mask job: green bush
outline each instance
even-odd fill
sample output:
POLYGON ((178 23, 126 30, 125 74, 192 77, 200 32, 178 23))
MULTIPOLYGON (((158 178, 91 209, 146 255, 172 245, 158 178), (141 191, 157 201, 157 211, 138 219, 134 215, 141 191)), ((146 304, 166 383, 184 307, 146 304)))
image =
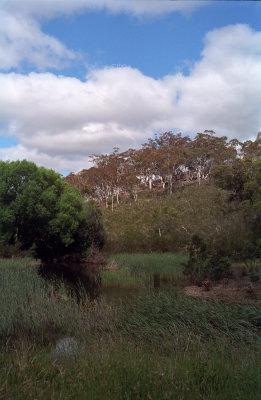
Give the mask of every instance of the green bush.
POLYGON ((103 244, 103 229, 101 221, 101 215, 96 205, 92 202, 85 204, 77 189, 69 187, 61 178, 59 174, 52 170, 48 170, 42 167, 37 167, 34 163, 25 160, 12 162, 0 162, 0 243, 10 245, 20 243, 21 250, 27 250, 34 246, 34 252, 37 257, 44 260, 60 259, 71 255, 81 257, 90 246, 96 245, 100 248, 103 244))
POLYGON ((208 246, 220 254, 230 256, 234 253, 239 252, 242 247, 244 241, 252 237, 251 226, 247 224, 242 211, 237 202, 228 202, 228 192, 206 184, 194 184, 178 189, 171 195, 148 193, 146 199, 143 193, 139 193, 138 201, 127 204, 122 202, 113 211, 108 208, 102 209, 107 237, 106 238, 105 250, 110 253, 134 252, 161 252, 186 250, 189 246, 193 235, 196 231, 208 246))
POLYGON ((22 257, 32 257, 33 255, 33 248, 31 248, 25 251, 20 248, 22 247, 20 242, 15 242, 17 243, 13 244, 0 243, 0 258, 22 257))
POLYGON ((258 266, 258 262, 260 261, 261 257, 261 243, 260 239, 255 242, 247 241, 244 242, 243 246, 238 255, 238 258, 243 261, 246 266, 247 272, 249 273, 253 272, 257 272, 258 266))
POLYGON ((260 272, 252 271, 251 273, 250 271, 249 277, 252 283, 253 281, 253 283, 259 281, 261 278, 261 274, 260 272))
POLYGON ((228 276, 231 274, 231 263, 227 257, 223 257, 218 254, 218 252, 212 250, 208 250, 206 245, 198 235, 194 235, 192 239, 192 244, 190 248, 189 254, 189 258, 188 262, 184 266, 184 274, 190 277, 191 281, 194 283, 201 285, 203 280, 209 279, 212 280, 218 280, 228 276))

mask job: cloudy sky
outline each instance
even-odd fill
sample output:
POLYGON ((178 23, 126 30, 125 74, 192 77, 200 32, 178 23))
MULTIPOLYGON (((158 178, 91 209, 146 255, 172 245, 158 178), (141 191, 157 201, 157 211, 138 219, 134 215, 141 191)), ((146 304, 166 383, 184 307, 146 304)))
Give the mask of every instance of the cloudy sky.
POLYGON ((0 159, 5 160, 27 159, 64 173, 88 167, 88 156, 94 153, 110 152, 115 145, 122 150, 138 146, 154 134, 170 130, 192 135, 211 128, 220 136, 224 135, 242 140, 254 139, 261 128, 261 3, 253 1, 194 1, 132 0, 0 0, 0 159))

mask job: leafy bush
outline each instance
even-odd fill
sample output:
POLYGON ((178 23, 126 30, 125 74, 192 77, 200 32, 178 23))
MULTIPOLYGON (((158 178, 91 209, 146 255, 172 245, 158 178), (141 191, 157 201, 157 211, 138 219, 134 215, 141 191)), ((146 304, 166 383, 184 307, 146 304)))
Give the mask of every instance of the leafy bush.
POLYGON ((198 284, 202 284, 202 281, 206 279, 214 280, 218 280, 228 276, 231 274, 231 269, 230 271, 231 264, 228 258, 220 256, 217 252, 212 250, 208 250, 206 245, 198 235, 194 235, 192 239, 192 244, 190 248, 189 255, 189 259, 184 268, 184 274, 190 277, 192 282, 198 284))
POLYGON ((260 239, 255 242, 245 241, 241 250, 239 253, 238 257, 243 261, 246 266, 247 270, 248 273, 252 272, 256 272, 258 262, 261 258, 261 243, 260 239))
POLYGON ((55 171, 37 167, 34 163, 24 160, 12 162, 0 162, 0 243, 11 245, 21 242, 21 250, 27 250, 34 246, 34 252, 36 256, 43 260, 59 259, 70 256, 81 257, 92 244, 102 248, 104 238, 100 212, 93 202, 85 204, 77 189, 68 186, 55 171))
POLYGON ((21 257, 32 257, 33 255, 33 248, 31 248, 27 250, 26 251, 21 249, 21 243, 17 242, 14 244, 0 243, 0 257, 2 258, 21 257))
POLYGON ((252 271, 249 275, 250 280, 254 283, 255 282, 259 281, 261 278, 261 274, 260 272, 252 271))

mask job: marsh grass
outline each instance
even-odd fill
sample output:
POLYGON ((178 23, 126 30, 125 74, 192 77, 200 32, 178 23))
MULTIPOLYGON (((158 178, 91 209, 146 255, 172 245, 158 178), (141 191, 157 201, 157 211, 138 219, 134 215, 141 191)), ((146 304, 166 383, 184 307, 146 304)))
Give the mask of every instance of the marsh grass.
POLYGON ((128 267, 124 266, 120 266, 117 270, 108 270, 102 271, 102 286, 108 288, 118 288, 131 289, 143 287, 145 286, 146 275, 143 273, 138 274, 134 272, 128 267))
POLYGON ((55 339, 65 332, 68 334, 74 332, 78 325, 77 319, 82 320, 82 308, 76 306, 76 299, 67 296, 66 288, 62 283, 59 288, 55 287, 53 283, 48 283, 39 276, 37 272, 38 263, 36 263, 31 259, 11 259, 0 261, 0 331, 0 338, 2 343, 11 338, 14 340, 21 337, 30 337, 36 342, 47 342, 55 339))
POLYGON ((163 337, 167 340, 178 337, 182 338, 186 341, 187 337, 196 338, 207 341, 211 338, 211 342, 223 338, 228 341, 235 344, 242 342, 251 344, 257 340, 260 341, 261 329, 261 317, 260 306, 248 305, 226 305, 214 300, 210 300, 198 298, 197 299, 189 298, 183 295, 170 292, 157 294, 149 293, 145 296, 144 294, 132 301, 123 303, 121 308, 118 312, 118 327, 116 322, 116 329, 129 337, 140 339, 144 338, 148 342, 161 342, 163 337))
POLYGON ((133 254, 123 253, 112 256, 109 261, 109 264, 115 265, 113 269, 109 269, 102 272, 102 285, 105 287, 141 288, 153 285, 153 274, 159 273, 161 281, 175 283, 178 279, 182 283, 183 271, 183 264, 187 259, 186 255, 175 253, 157 253, 145 254, 141 253, 133 254))
POLYGON ((148 254, 142 253, 135 253, 133 254, 123 253, 112 256, 112 258, 117 264, 122 265, 129 267, 131 271, 139 273, 142 272, 153 274, 154 272, 158 272, 166 274, 175 277, 181 276, 183 272, 183 262, 187 261, 187 256, 183 254, 179 253, 152 253, 148 254))
POLYGON ((260 393, 260 378, 261 318, 260 305, 228 305, 213 300, 188 298, 172 289, 158 294, 146 288, 139 295, 110 304, 104 300, 78 303, 72 298, 68 298, 61 287, 57 293, 52 284, 47 284, 37 273, 37 269, 31 263, 9 260, 0 263, 1 286, 0 299, 1 314, 0 399, 40 399, 90 399, 94 400, 151 399, 258 400, 260 393), (50 355, 58 340, 67 336, 74 337, 81 345, 76 359, 65 362, 53 359, 50 355))
POLYGON ((183 334, 198 335, 203 339, 218 337, 224 337, 233 341, 251 341, 259 337, 261 325, 261 318, 260 305, 249 304, 241 305, 237 304, 229 305, 213 300, 201 298, 190 298, 172 289, 156 293, 149 288, 144 290, 133 297, 120 300, 116 303, 107 303, 105 299, 94 302, 85 301, 79 304, 75 299, 68 296, 63 285, 56 289, 52 284, 45 281, 37 273, 37 269, 23 264, 21 268, 11 260, 9 265, 0 263, 0 274, 1 282, 0 303, 1 313, 0 334, 2 338, 13 337, 32 337, 39 342, 42 340, 47 341, 54 335, 54 339, 66 335, 95 337, 99 335, 108 334, 115 338, 119 335, 140 340, 145 337, 147 342, 154 342, 161 339, 183 334))
POLYGON ((178 349, 169 346, 168 355, 159 348, 150 348, 142 343, 120 340, 113 342, 106 340, 97 340, 96 344, 79 355, 77 362, 65 363, 51 363, 47 356, 32 349, 20 351, 4 352, 0 355, 2 367, 0 382, 1 386, 0 399, 64 399, 122 400, 147 399, 185 399, 192 400, 196 399, 227 400, 258 400, 260 393, 260 383, 259 376, 261 364, 254 353, 249 354, 246 348, 238 349, 229 349, 225 346, 220 346, 217 350, 213 347, 203 346, 199 343, 193 347, 188 344, 186 348, 178 349))

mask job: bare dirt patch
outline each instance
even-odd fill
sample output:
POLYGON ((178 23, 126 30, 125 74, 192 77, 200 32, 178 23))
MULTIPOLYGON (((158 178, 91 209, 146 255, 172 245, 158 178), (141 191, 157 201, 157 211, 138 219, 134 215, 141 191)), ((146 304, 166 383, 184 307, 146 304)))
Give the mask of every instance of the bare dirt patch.
POLYGON ((229 302, 245 303, 261 301, 261 282, 251 283, 248 278, 239 280, 235 279, 226 280, 218 282, 212 282, 208 290, 203 286, 194 286, 196 285, 186 286, 184 289, 185 294, 192 297, 199 298, 197 297, 213 298, 224 301, 229 302))

